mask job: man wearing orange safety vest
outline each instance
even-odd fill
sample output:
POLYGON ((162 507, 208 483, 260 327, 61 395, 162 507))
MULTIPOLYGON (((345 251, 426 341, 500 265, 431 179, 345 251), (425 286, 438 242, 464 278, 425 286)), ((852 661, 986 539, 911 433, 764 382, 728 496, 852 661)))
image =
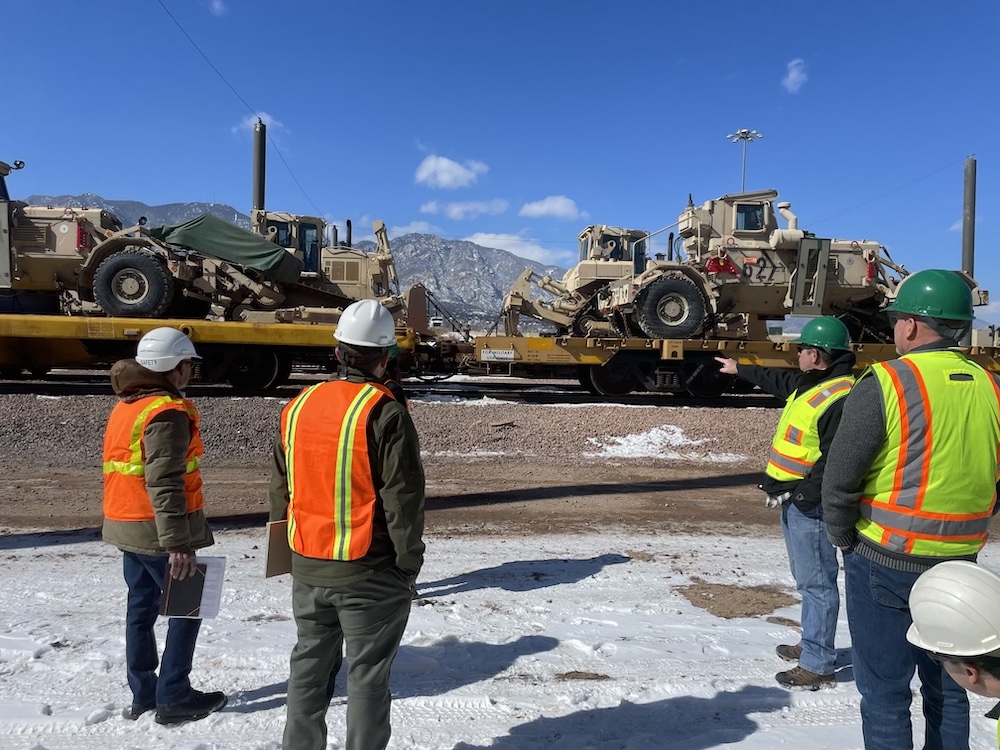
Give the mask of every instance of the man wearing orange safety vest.
POLYGON ((777 683, 789 689, 817 690, 835 685, 836 648, 835 640, 840 601, 837 583, 839 568, 836 550, 826 538, 821 501, 821 487, 828 451, 840 421, 842 405, 854 382, 855 355, 851 352, 849 332, 840 320, 825 315, 807 322, 797 341, 800 374, 777 368, 740 365, 731 359, 717 357, 722 373, 735 375, 786 401, 772 444, 765 478, 760 486, 767 495, 768 507, 781 507, 781 524, 793 577, 802 600, 801 639, 799 644, 779 644, 775 653, 787 661, 798 662, 798 667, 775 674, 777 683))
POLYGON ((946 560, 974 561, 986 538, 994 511, 1000 454, 1000 382, 954 347, 974 321, 971 288, 961 276, 949 271, 927 269, 905 279, 888 311, 899 359, 873 364, 860 378, 845 403, 841 425, 832 445, 823 485, 824 514, 830 540, 845 552, 845 591, 853 654, 853 671, 860 694, 865 750, 910 750, 913 746, 910 710, 913 672, 920 676, 925 724, 924 750, 969 750, 969 703, 965 692, 928 653, 909 644, 906 635, 912 621, 909 596, 919 574, 946 560))
POLYGON ((270 496, 270 520, 288 520, 288 541, 292 551, 293 611, 299 636, 291 654, 283 748, 287 750, 325 750, 327 744, 326 716, 345 648, 348 662, 346 750, 384 750, 390 738, 390 670, 406 626, 417 578, 423 562, 424 477, 417 434, 406 408, 383 383, 390 348, 395 342, 393 316, 374 300, 362 300, 345 308, 336 331, 336 355, 346 370, 346 377, 308 387, 285 407, 274 447, 270 496))
POLYGON ((126 666, 132 701, 122 714, 131 721, 154 709, 156 723, 172 724, 201 719, 227 705, 224 693, 192 690, 189 679, 200 619, 171 618, 157 676, 158 656, 154 626, 158 616, 161 597, 167 578, 183 579, 196 573, 196 550, 213 544, 213 537, 206 520, 199 465, 203 452, 197 408, 182 393, 190 378, 194 360, 199 359, 191 340, 173 328, 156 328, 139 341, 136 358, 117 362, 111 370, 112 386, 119 400, 110 416, 105 435, 103 455, 104 487, 103 539, 124 552, 124 575, 128 588, 126 627, 126 666))

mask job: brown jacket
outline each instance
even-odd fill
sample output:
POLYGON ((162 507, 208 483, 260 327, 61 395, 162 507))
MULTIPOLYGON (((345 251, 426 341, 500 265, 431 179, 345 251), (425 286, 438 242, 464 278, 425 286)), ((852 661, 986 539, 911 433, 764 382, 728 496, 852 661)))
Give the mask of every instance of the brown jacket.
MULTIPOLYGON (((102 536, 104 540, 122 550, 140 554, 164 556, 170 552, 188 548, 199 549, 212 545, 214 540, 203 511, 188 513, 184 485, 186 457, 191 438, 191 420, 185 412, 171 410, 156 416, 146 427, 143 438, 145 457, 145 480, 155 515, 154 521, 120 521, 104 520, 102 536)), ((177 397, 182 396, 166 378, 139 365, 131 359, 117 362, 111 370, 112 387, 118 397, 127 402, 150 396, 170 395, 177 397)))

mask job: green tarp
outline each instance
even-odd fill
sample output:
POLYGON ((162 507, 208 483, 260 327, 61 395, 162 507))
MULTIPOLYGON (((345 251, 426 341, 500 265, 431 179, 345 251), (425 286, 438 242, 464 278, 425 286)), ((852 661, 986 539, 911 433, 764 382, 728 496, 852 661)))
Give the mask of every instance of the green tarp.
POLYGON ((149 230, 151 237, 162 242, 185 247, 205 255, 258 270, 274 281, 288 283, 298 281, 304 263, 282 247, 211 214, 206 214, 187 222, 171 225, 160 225, 149 230))

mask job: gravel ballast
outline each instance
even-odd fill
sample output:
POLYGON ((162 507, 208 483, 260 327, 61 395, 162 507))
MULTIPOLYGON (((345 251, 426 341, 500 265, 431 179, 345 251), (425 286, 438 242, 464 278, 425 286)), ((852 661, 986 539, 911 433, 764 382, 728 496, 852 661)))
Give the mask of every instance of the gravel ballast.
MULTIPOLYGON (((553 406, 499 402, 486 399, 475 401, 415 401, 410 405, 427 464, 454 459, 475 461, 524 456, 556 465, 596 462, 704 461, 762 467, 780 411, 772 408, 731 408, 633 407, 603 405, 553 406)), ((116 399, 108 396, 61 396, 9 395, 0 397, 0 427, 4 449, 0 460, 6 468, 100 466, 104 426, 116 399)), ((221 467, 266 466, 285 398, 194 398, 201 413, 207 464, 221 467)))

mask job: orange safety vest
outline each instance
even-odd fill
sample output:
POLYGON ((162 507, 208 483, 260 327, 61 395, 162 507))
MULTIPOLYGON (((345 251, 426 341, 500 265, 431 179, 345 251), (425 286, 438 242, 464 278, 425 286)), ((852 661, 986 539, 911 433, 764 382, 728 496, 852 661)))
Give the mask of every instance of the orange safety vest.
POLYGON ((200 471, 200 461, 204 451, 199 428, 200 418, 196 408, 190 400, 168 396, 150 396, 131 402, 120 401, 113 410, 105 433, 103 458, 104 484, 104 514, 107 519, 115 521, 146 521, 155 519, 155 513, 146 488, 144 435, 147 425, 158 415, 170 410, 185 411, 191 420, 191 438, 186 458, 184 485, 188 513, 202 509, 204 504, 200 471))
POLYGON ((975 555, 983 545, 991 521, 1000 467, 1000 390, 991 374, 955 350, 937 350, 907 354, 898 359, 872 365, 865 375, 875 377, 881 387, 886 419, 886 438, 863 483, 857 532, 870 542, 894 552, 933 557, 955 557, 975 555))
POLYGON ((339 380, 312 385, 285 406, 281 420, 281 434, 286 464, 286 478, 289 490, 288 539, 290 548, 302 556, 330 560, 356 560, 366 556, 371 543, 374 513, 377 496, 368 447, 368 439, 371 419, 376 407, 387 400, 395 400, 390 390, 383 385, 371 382, 357 383, 339 380))

